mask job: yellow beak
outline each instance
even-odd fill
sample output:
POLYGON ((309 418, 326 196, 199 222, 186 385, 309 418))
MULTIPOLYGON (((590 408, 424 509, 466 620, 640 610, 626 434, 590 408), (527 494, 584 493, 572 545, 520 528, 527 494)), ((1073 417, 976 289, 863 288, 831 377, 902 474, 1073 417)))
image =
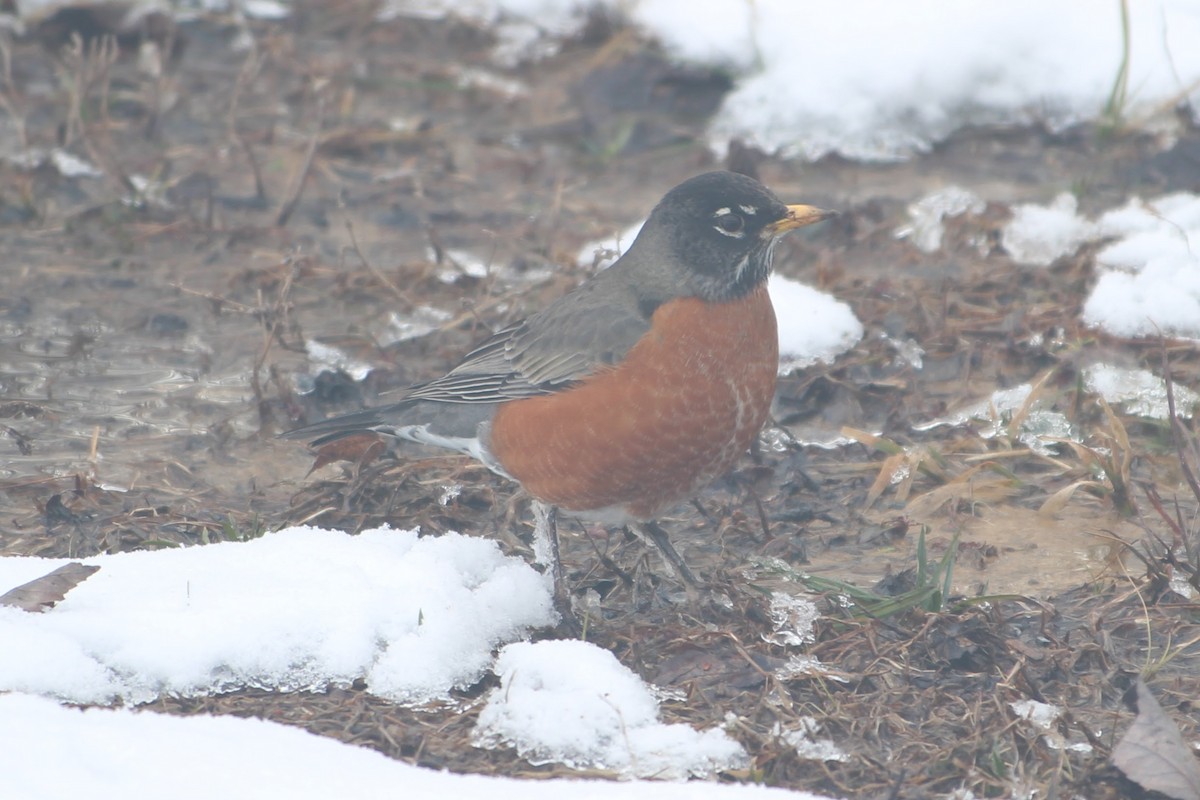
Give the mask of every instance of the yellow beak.
POLYGON ((763 231, 763 235, 767 237, 775 237, 795 229, 817 223, 838 215, 837 211, 826 210, 806 205, 789 205, 787 209, 787 215, 781 219, 766 226, 763 231))

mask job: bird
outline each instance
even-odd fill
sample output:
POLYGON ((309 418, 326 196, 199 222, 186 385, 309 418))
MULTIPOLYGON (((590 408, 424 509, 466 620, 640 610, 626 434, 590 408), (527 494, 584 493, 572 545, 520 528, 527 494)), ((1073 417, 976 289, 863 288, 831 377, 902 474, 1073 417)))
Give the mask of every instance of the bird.
POLYGON ((837 213, 809 205, 786 205, 757 180, 734 172, 716 171, 693 176, 664 194, 625 253, 610 266, 529 317, 497 330, 441 377, 411 386, 397 402, 326 419, 281 434, 318 447, 348 436, 370 433, 466 453, 520 486, 536 501, 535 556, 553 575, 555 605, 565 620, 571 610, 558 548, 558 512, 595 523, 623 524, 658 547, 670 568, 689 587, 699 583, 655 519, 726 473, 750 446, 769 417, 778 371, 777 323, 767 287, 776 245, 782 234, 832 217, 837 213))

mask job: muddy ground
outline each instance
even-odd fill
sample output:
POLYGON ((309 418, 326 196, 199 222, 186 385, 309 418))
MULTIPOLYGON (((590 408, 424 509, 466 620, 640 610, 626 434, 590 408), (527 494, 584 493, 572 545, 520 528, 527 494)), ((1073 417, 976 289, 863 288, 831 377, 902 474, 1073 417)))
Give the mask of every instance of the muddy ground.
MULTIPOLYGON (((1095 361, 1146 367, 1200 387, 1200 351, 1193 342, 1114 339, 1077 321, 1095 274, 1089 250, 1044 269, 1018 268, 1003 251, 998 235, 1012 204, 1074 191, 1086 213, 1171 190, 1200 190, 1200 132, 1186 129, 1174 144, 1120 127, 968 130, 905 164, 866 165, 830 158, 810 165, 735 146, 728 164, 715 162, 702 131, 732 80, 719 71, 673 65, 639 34, 603 17, 542 62, 500 69, 491 61, 492 34, 464 20, 375 20, 369 2, 298 3, 290 20, 247 23, 211 16, 154 29, 162 70, 132 34, 118 53, 93 40, 89 55, 49 24, 4 44, 0 183, 0 554, 71 557, 244 538, 300 521, 353 531, 380 523, 498 537, 513 553, 528 554, 529 509, 514 487, 463 458, 421 451, 318 466, 302 446, 273 437, 305 421, 379 401, 379 394, 440 373, 484 334, 538 308, 587 277, 576 261, 580 246, 640 220, 664 191, 689 175, 721 165, 754 173, 786 200, 841 209, 842 217, 780 246, 776 268, 847 301, 868 331, 852 352, 782 380, 771 433, 732 475, 664 521, 682 553, 728 603, 688 603, 654 556, 616 531, 568 526, 564 556, 575 593, 600 595, 586 634, 648 680, 686 693, 664 709, 667 718, 709 728, 732 711, 755 766, 728 779, 866 797, 929 797, 962 787, 989 796, 1031 787, 1044 796, 1136 794, 1107 759, 1132 716, 1120 697, 1139 671, 1190 742, 1200 736, 1200 606, 1171 588, 1196 578, 1199 509, 1180 465, 1196 466, 1196 422, 1155 422, 1106 409, 1080 386, 1080 369, 1095 361), (901 599, 871 618, 832 599, 807 651, 837 674, 781 679, 774 671, 797 649, 769 643, 768 591, 796 587, 797 572, 855 586, 901 599), (1039 401, 1067 416, 1082 442, 1039 455, 1019 441, 1011 424, 985 439, 972 427, 912 428, 1000 388, 1039 381, 1039 401), (965 185, 991 201, 985 212, 952 221, 942 251, 927 255, 894 235, 909 202, 945 184, 965 185), (811 716, 849 756, 841 762, 804 761, 777 735, 811 716), (941 605, 912 581, 922 531, 933 563, 957 543, 952 596, 941 605), (309 362, 308 343, 331 344, 375 369, 361 383, 309 362), (1009 703, 1032 697, 1067 709, 1050 736, 1017 720, 1009 703), (426 305, 446 312, 429 335, 397 340, 395 319, 410 320, 426 305), (828 450, 798 444, 849 429, 860 443, 828 450), (81 176, 47 154, 59 147, 96 167, 81 176), (920 369, 888 343, 908 340, 925 350, 920 369), (1054 738, 1092 746, 1090 751, 1061 750, 1054 738)), ((157 711, 247 714, 295 724, 428 767, 530 776, 568 772, 469 746, 475 709, 408 711, 349 687, 314 696, 242 692, 215 698, 158 700, 157 711)))

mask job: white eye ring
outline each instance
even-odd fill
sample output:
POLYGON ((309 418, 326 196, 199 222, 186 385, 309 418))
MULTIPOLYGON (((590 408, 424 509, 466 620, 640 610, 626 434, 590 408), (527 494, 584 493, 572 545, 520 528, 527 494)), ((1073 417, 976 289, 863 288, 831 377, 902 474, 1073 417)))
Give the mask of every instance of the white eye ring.
POLYGON ((715 230, 724 235, 736 238, 742 238, 744 235, 745 221, 741 216, 733 213, 725 213, 718 217, 714 226, 715 230))

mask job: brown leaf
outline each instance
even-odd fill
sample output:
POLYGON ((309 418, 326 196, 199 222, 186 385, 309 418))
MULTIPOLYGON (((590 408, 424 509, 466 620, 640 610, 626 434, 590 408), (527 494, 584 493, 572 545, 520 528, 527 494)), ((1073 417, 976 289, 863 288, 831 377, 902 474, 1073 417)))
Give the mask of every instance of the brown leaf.
POLYGON ((661 663, 653 681, 656 685, 677 687, 686 685, 723 691, 751 689, 762 685, 768 674, 782 665, 782 659, 762 654, 751 655, 729 642, 708 642, 702 647, 689 642, 673 648, 669 656, 661 663))
POLYGON ((65 597, 66 593, 100 569, 99 567, 73 562, 62 566, 39 578, 14 588, 0 596, 0 605, 16 607, 29 612, 43 612, 51 608, 65 597))
POLYGON ((1053 368, 1046 371, 1035 380, 1029 394, 1022 405, 1012 416, 1008 429, 1008 436, 1011 441, 1016 441, 1022 425, 1028 417, 1042 393, 1049 379, 1055 373, 1053 368))
POLYGON ((377 435, 368 433, 347 436, 324 445, 318 448, 315 462, 310 470, 310 474, 325 465, 339 461, 349 461, 364 466, 377 458, 386 451, 386 446, 377 435))
POLYGON ((1136 685, 1137 706, 1138 712, 1133 723, 1112 752, 1112 763, 1130 779, 1149 791, 1158 792, 1177 800, 1200 800, 1200 764, 1184 741, 1178 727, 1164 711, 1140 678, 1136 685))
POLYGON ((947 504, 956 504, 962 500, 981 503, 996 503, 1012 497, 1018 490, 1013 481, 1007 477, 986 474, 983 470, 991 468, 990 461, 970 468, 943 485, 936 487, 913 498, 907 505, 905 511, 910 517, 919 518, 930 516, 947 504))
POLYGON ((902 453, 897 453, 886 458, 882 463, 879 471, 867 494, 866 501, 864 507, 870 508, 891 483, 896 471, 906 462, 906 455, 902 453))
POLYGON ((1042 505, 1038 510, 1039 515, 1053 517, 1066 508, 1076 491, 1082 487, 1103 488, 1103 484, 1089 480, 1081 480, 1070 484, 1056 492, 1044 501, 1042 505))

